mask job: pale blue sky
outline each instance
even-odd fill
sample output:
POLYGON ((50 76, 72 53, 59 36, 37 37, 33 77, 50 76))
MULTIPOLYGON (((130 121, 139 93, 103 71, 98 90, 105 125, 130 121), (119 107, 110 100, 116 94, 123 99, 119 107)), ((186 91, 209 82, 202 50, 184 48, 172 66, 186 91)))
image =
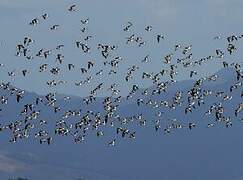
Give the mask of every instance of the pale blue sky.
MULTIPOLYGON (((41 94, 47 93, 50 89, 46 85, 46 81, 53 79, 49 73, 41 74, 37 73, 39 65, 44 63, 38 58, 29 63, 25 59, 15 57, 15 45, 21 42, 25 36, 30 36, 36 41, 32 49, 35 53, 42 48, 50 49, 55 47, 58 43, 65 43, 64 53, 66 63, 75 63, 78 67, 85 66, 88 60, 93 59, 97 66, 92 72, 98 71, 102 60, 97 51, 93 51, 89 56, 81 55, 74 47, 74 42, 80 39, 80 19, 89 17, 90 21, 88 33, 96 37, 88 43, 95 49, 98 42, 109 43, 120 46, 115 54, 123 57, 124 61, 117 76, 111 77, 107 80, 107 77, 96 79, 88 86, 81 87, 74 87, 73 83, 84 79, 78 71, 67 73, 66 66, 59 79, 70 82, 65 86, 59 86, 56 90, 61 93, 71 94, 81 96, 85 96, 100 82, 106 81, 107 86, 113 82, 122 83, 121 90, 124 96, 133 83, 138 83, 145 87, 151 86, 151 81, 140 81, 142 71, 152 72, 153 71, 158 71, 163 67, 162 58, 173 51, 173 47, 176 43, 180 43, 184 45, 193 45, 192 51, 195 58, 199 58, 213 54, 215 49, 220 48, 225 48, 226 44, 224 40, 214 41, 213 37, 219 35, 225 37, 233 33, 237 35, 240 34, 243 26, 241 22, 243 15, 243 2, 239 0, 205 0, 199 1, 187 0, 183 1, 177 0, 157 0, 113 1, 109 0, 103 1, 96 0, 84 1, 77 3, 75 1, 53 0, 34 1, 28 0, 0 0, 0 12, 1 32, 0 36, 1 44, 0 51, 1 55, 0 62, 6 65, 0 69, 0 80, 9 81, 18 87, 41 94), (148 45, 143 48, 130 47, 125 45, 125 38, 133 33, 143 36, 148 41, 148 45), (49 13, 50 19, 36 28, 34 28, 28 25, 30 20, 43 14, 44 13, 49 13), (127 68, 134 64, 140 65, 140 71, 134 73, 134 78, 126 86, 124 79, 127 68), (14 78, 9 78, 6 73, 15 69, 17 74, 23 69, 31 69, 31 74, 25 78, 19 75, 14 78), (129 33, 122 32, 123 25, 128 21, 134 22, 134 29, 129 33), (160 33, 164 34, 166 38, 161 44, 157 44, 155 36, 160 33), (77 4, 78 8, 78 12, 70 14, 67 10, 71 4, 77 4), (140 62, 146 54, 150 54, 151 60, 151 64, 141 64, 140 62), (56 32, 50 32, 49 27, 55 24, 60 24, 60 29, 56 32), (148 25, 153 25, 153 31, 147 34, 143 29, 148 25)), ((199 71, 199 77, 203 75, 212 74, 221 68, 217 59, 200 67, 195 69, 199 71)), ((179 69, 178 80, 188 79, 188 70, 179 69)), ((240 61, 243 52, 239 50, 236 56, 225 58, 240 61)), ((47 63, 50 63, 52 68, 56 66, 53 62, 55 57, 51 56, 47 63)), ((105 93, 100 93, 99 96, 105 95, 105 93)))

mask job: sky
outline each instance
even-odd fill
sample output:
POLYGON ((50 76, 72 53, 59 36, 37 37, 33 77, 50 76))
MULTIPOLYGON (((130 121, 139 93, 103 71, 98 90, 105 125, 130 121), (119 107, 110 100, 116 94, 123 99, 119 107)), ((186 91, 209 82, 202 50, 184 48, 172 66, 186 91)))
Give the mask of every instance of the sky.
MULTIPOLYGON (((138 84, 142 87, 148 87, 152 85, 151 81, 141 81, 141 72, 147 72, 158 71, 165 66, 161 63, 164 56, 171 53, 174 45, 180 43, 184 45, 192 45, 192 51, 195 59, 210 55, 214 53, 216 48, 225 48, 226 44, 224 40, 214 41, 213 37, 220 35, 223 37, 233 34, 241 34, 242 26, 241 19, 243 14, 242 10, 243 2, 239 0, 203 0, 199 1, 187 0, 183 1, 177 0, 155 0, 113 1, 109 0, 103 1, 93 0, 80 2, 59 0, 47 1, 14 0, 10 1, 6 0, 0 0, 0 20, 1 24, 0 45, 0 63, 4 63, 5 67, 0 69, 0 80, 10 82, 17 87, 40 94, 45 94, 50 91, 57 91, 63 94, 69 94, 79 96, 87 96, 91 89, 101 82, 105 82, 106 86, 115 82, 119 84, 122 96, 127 94, 127 89, 131 88, 134 83, 138 84), (79 54, 81 53, 74 48, 74 42, 80 39, 80 19, 90 18, 90 22, 88 25, 88 34, 95 37, 88 43, 95 48, 99 42, 118 45, 118 49, 113 56, 123 56, 123 62, 116 76, 106 76, 94 79, 91 84, 81 88, 74 86, 74 82, 84 80, 85 77, 81 75, 79 71, 71 72, 63 70, 58 80, 67 80, 68 84, 64 86, 58 86, 56 89, 47 87, 46 82, 55 78, 46 73, 42 74, 38 73, 38 67, 44 62, 37 58, 29 62, 23 58, 15 56, 15 48, 17 44, 22 42, 24 37, 28 36, 34 39, 35 41, 31 48, 33 52, 37 52, 40 48, 52 49, 59 43, 66 44, 63 52, 66 63, 73 63, 80 67, 85 66, 88 60, 94 61, 96 65, 93 72, 100 70, 100 66, 102 62, 101 56, 97 51, 93 51, 88 55, 79 54), (125 45, 126 38, 133 33, 140 35, 149 42, 145 47, 141 48, 125 45), (27 24, 34 18, 40 16, 45 13, 49 13, 50 18, 35 29, 27 24), (138 63, 140 68, 129 83, 125 83, 124 77, 127 71, 127 68, 138 63), (13 78, 9 77, 6 73, 14 70, 20 74, 23 69, 30 69, 32 73, 25 78, 19 75, 13 78), (128 21, 133 22, 134 26, 130 33, 121 31, 128 21), (166 38, 162 43, 157 44, 155 37, 158 34, 164 34, 166 38), (71 4, 77 4, 78 11, 70 14, 67 10, 71 4), (148 53, 151 58, 151 63, 147 64, 141 64, 140 62, 148 53), (60 28, 55 32, 50 32, 49 29, 53 24, 60 24, 60 28), (145 33, 144 28, 150 24, 153 28, 151 33, 145 33)), ((217 72, 222 66, 219 61, 215 60, 200 67, 195 68, 198 72, 197 78, 217 72)), ((188 74, 190 69, 178 68, 179 73, 176 80, 184 80, 189 78, 188 74)), ((236 57, 225 57, 225 58, 240 62, 241 50, 236 57)), ((57 66, 53 63, 54 55, 47 62, 53 67, 57 66)), ((107 95, 104 90, 99 96, 107 95)))

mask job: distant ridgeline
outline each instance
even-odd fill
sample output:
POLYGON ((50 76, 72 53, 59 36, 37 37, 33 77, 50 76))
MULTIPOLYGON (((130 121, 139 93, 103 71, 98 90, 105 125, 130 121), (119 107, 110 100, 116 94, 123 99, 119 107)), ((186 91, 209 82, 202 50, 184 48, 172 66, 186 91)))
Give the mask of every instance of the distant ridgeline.
POLYGON ((110 146, 114 146, 120 138, 135 140, 136 134, 140 132, 140 128, 147 128, 163 134, 170 134, 185 129, 193 130, 199 128, 214 128, 218 126, 229 128, 243 123, 242 113, 243 109, 242 96, 243 98, 242 83, 242 76, 239 77, 237 68, 226 67, 214 75, 196 80, 191 80, 179 82, 169 81, 161 82, 156 85, 146 89, 139 88, 135 84, 127 97, 118 96, 100 97, 91 96, 87 97, 78 97, 62 95, 55 93, 49 93, 45 96, 41 96, 21 90, 10 85, 10 83, 2 83, 0 86, 0 116, 1 122, 0 133, 1 137, 13 143, 30 139, 34 139, 41 144, 46 144, 50 145, 58 137, 67 137, 77 143, 79 143, 94 138, 93 134, 102 142, 110 146))
POLYGON ((29 180, 27 178, 23 178, 20 177, 16 178, 10 178, 7 180, 29 180))

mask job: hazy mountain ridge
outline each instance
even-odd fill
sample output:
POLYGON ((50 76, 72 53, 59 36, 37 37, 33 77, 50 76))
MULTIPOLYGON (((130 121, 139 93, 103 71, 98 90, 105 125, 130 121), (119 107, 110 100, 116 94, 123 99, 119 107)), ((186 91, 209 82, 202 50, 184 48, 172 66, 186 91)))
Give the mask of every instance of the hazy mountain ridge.
MULTIPOLYGON (((154 115, 157 111, 156 109, 147 107, 142 105, 138 108, 135 93, 134 98, 125 103, 123 98, 117 112, 122 117, 128 117, 134 114, 138 114, 143 113, 147 121, 147 126, 141 127, 138 122, 134 122, 129 125, 129 129, 136 131, 136 140, 123 139, 122 137, 116 135, 115 128, 120 126, 118 122, 112 127, 106 129, 104 138, 97 138, 94 133, 89 133, 86 140, 80 144, 75 144, 71 137, 58 137, 54 136, 54 141, 50 146, 46 145, 39 145, 39 142, 31 138, 22 140, 13 145, 8 142, 9 135, 4 132, 0 132, 0 140, 3 150, 8 152, 8 157, 10 157, 18 162, 22 162, 27 166, 27 170, 17 170, 11 173, 2 171, 0 174, 1 179, 6 179, 14 174, 31 179, 40 180, 48 178, 65 180, 68 179, 72 180, 81 177, 85 179, 117 180, 128 179, 144 179, 162 177, 169 179, 177 179, 178 175, 185 179, 213 179, 232 180, 242 177, 241 171, 236 171, 243 165, 241 160, 233 154, 239 154, 243 149, 243 145, 238 139, 242 134, 242 128, 239 118, 232 119, 233 125, 231 129, 220 123, 211 128, 207 128, 208 123, 215 123, 215 116, 204 116, 205 111, 215 102, 219 102, 220 98, 213 96, 209 96, 205 99, 205 103, 200 106, 187 115, 184 114, 185 104, 176 108, 176 110, 172 110, 168 108, 160 108, 163 112, 161 126, 161 128, 157 133, 154 128, 154 115), (163 129, 171 122, 166 119, 172 119, 175 118, 183 125, 182 129, 173 131, 169 134, 165 135, 163 129), (108 148, 105 143, 114 137, 119 141, 114 148, 108 148), (196 127, 190 131, 187 126, 189 122, 196 122, 196 127), (149 163, 154 163, 158 165, 151 170, 145 169, 150 167, 149 163), (133 167, 139 162, 144 163, 143 167, 133 167), (206 152, 209 157, 199 157, 206 152), (143 157, 147 153, 151 155, 148 157, 143 157), (233 162, 236 166, 228 166, 233 162), (183 163, 190 160, 190 164, 183 163), (134 173, 129 173, 132 168, 134 173), (221 170, 227 168, 227 172, 221 170), (220 147, 221 151, 217 151, 220 147), (127 164, 128 159, 130 163, 127 164)), ((229 101, 222 102, 226 110, 225 115, 234 117, 233 109, 243 100, 240 98, 241 88, 237 89, 232 92, 229 91, 229 87, 236 82, 234 76, 226 76, 225 81, 219 84, 212 82, 206 83, 202 85, 202 90, 211 89, 213 92, 222 90, 234 97, 229 101)), ((37 95, 26 92, 24 98, 17 105, 15 96, 10 97, 9 102, 1 113, 6 113, 6 115, 0 117, 2 122, 7 123, 10 118, 13 122, 15 116, 19 117, 19 110, 24 104, 33 102, 37 95), (9 111, 4 111, 6 107, 9 111), (9 117, 7 120, 3 117, 9 117)), ((179 82, 175 84, 176 88, 170 87, 164 93, 143 97, 145 102, 150 99, 157 100, 166 100, 170 101, 176 91, 181 90, 185 93, 192 88, 193 82, 188 81, 188 83, 179 82)), ((92 109, 95 111, 101 110, 102 102, 96 102, 96 105, 89 106, 82 104, 82 98, 75 99, 72 97, 70 101, 65 101, 65 109, 82 109, 82 113, 92 109), (93 109, 98 104, 99 108, 93 109)), ((51 121, 45 129, 53 131, 55 124, 55 120, 59 119, 61 115, 54 115, 53 111, 47 107, 41 106, 40 110, 45 113, 41 118, 51 121)), ((64 102, 63 97, 57 100, 58 105, 64 102)), ((219 72, 223 78, 224 72, 229 72, 225 69, 219 72)), ((1 90, 0 96, 7 93, 1 90)), ((183 96, 182 100, 185 101, 187 96, 183 96)), ((148 90, 152 91, 153 87, 148 90)))

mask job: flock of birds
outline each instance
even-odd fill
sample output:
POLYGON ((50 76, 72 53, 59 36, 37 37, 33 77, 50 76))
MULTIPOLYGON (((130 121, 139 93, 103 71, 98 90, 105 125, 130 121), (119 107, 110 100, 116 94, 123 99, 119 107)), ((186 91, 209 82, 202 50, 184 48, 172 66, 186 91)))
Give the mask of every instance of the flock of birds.
MULTIPOLYGON (((118 137, 132 139, 136 139, 136 130, 128 128, 134 124, 141 126, 146 126, 150 118, 143 114, 147 111, 155 112, 155 117, 153 121, 154 130, 157 132, 161 131, 168 134, 177 129, 187 128, 191 130, 198 126, 196 121, 182 122, 176 119, 171 119, 170 122, 163 126, 162 123, 166 118, 164 111, 170 110, 173 114, 178 108, 183 108, 183 112, 186 117, 197 109, 207 104, 205 99, 209 96, 217 98, 217 101, 207 108, 203 116, 214 116, 214 121, 207 124, 208 129, 214 126, 219 123, 231 128, 234 119, 238 119, 243 122, 242 114, 243 106, 242 98, 243 96, 242 83, 243 74, 242 67, 240 63, 224 60, 225 55, 230 56, 236 53, 238 49, 237 44, 243 37, 243 35, 232 35, 225 37, 217 36, 213 38, 215 41, 223 39, 228 43, 226 49, 215 49, 215 52, 210 55, 196 59, 192 55, 192 45, 175 44, 172 50, 161 59, 161 70, 158 72, 142 72, 141 77, 141 81, 150 80, 153 88, 144 89, 137 84, 132 84, 127 96, 123 97, 120 93, 119 87, 124 84, 112 83, 108 80, 100 82, 93 87, 87 97, 81 98, 80 106, 76 109, 68 110, 65 108, 65 104, 71 101, 73 97, 67 96, 63 97, 62 101, 58 103, 57 92, 49 92, 47 95, 35 97, 32 102, 25 103, 25 91, 12 86, 10 82, 1 82, 0 89, 2 93, 0 97, 0 119, 4 119, 9 117, 4 117, 5 108, 8 104, 11 98, 16 98, 16 103, 21 104, 22 108, 17 116, 16 120, 2 124, 3 120, 0 123, 0 132, 9 131, 11 135, 10 142, 15 143, 21 140, 28 138, 32 135, 41 144, 46 144, 50 145, 53 141, 55 136, 69 136, 73 138, 74 142, 78 143, 86 140, 88 132, 94 132, 98 138, 106 135, 106 128, 115 129, 116 137, 110 139, 106 142, 108 146, 113 146, 117 143, 118 137), (204 90, 202 87, 205 82, 216 83, 219 77, 215 74, 209 76, 197 78, 199 75, 195 68, 215 60, 219 61, 225 70, 233 71, 235 75, 233 84, 229 87, 220 91, 204 90), (177 90, 173 96, 168 100, 159 97, 167 94, 169 87, 177 83, 176 79, 179 68, 192 69, 188 71, 189 78, 194 79, 194 84, 189 90, 177 90), (124 102, 135 102, 134 106, 142 109, 140 113, 129 116, 123 116, 117 112, 124 102), (234 116, 225 116, 224 102, 230 102, 235 91, 239 102, 233 111, 234 116), (45 129, 51 122, 42 118, 43 110, 44 107, 48 109, 52 117, 48 119, 58 118, 55 122, 53 131, 49 132, 45 129), (88 107, 97 103, 101 102, 102 111, 95 109, 88 109, 88 107), (107 92, 111 95, 103 98, 98 98, 99 94, 102 90, 107 92), (175 59, 175 53, 179 53, 180 58, 175 59), (157 99, 153 98, 155 95, 157 99)), ((33 47, 38 42, 30 37, 24 37, 23 42, 16 45, 16 56, 23 58, 31 62, 37 59, 41 59, 38 68, 38 73, 48 73, 54 78, 44 83, 49 88, 54 88, 60 85, 68 85, 68 80, 58 80, 62 71, 68 72, 75 71, 79 71, 81 77, 86 77, 81 81, 76 81, 72 86, 82 87, 93 86, 92 80, 105 74, 109 76, 116 76, 120 66, 124 65, 124 58, 116 54, 116 50, 121 47, 113 44, 97 43, 97 47, 91 47, 88 42, 94 38, 88 33, 89 18, 85 18, 80 20, 82 39, 74 42, 75 50, 79 51, 83 54, 90 54, 96 49, 103 60, 102 65, 98 71, 94 71, 94 67, 98 64, 93 60, 88 60, 85 66, 80 67, 80 65, 66 62, 63 52, 65 44, 57 44, 55 48, 49 49, 41 48, 37 52, 33 52, 33 47), (55 62, 50 62, 55 56, 55 62)), ((149 42, 142 37, 133 32, 134 25, 131 21, 123 26, 121 30, 128 34, 124 44, 127 46, 144 48, 149 42)), ((141 70, 141 64, 150 63, 151 59, 149 53, 138 63, 127 67, 124 77, 116 77, 120 79, 123 78, 126 84, 130 82, 139 69, 141 70)), ((152 26, 149 25, 144 27, 144 32, 153 34, 153 42, 160 44, 167 37, 159 33, 154 35, 152 26)), ((29 26, 38 27, 50 18, 49 14, 45 13, 39 17, 34 18, 29 22, 29 26)), ((30 75, 33 68, 18 70, 8 71, 8 76, 14 79, 17 75, 25 77, 30 75)), ((78 5, 72 5, 67 8, 67 12, 72 13, 78 12, 78 5)), ((56 31, 63 25, 53 24, 49 30, 56 31)), ((4 70, 5 64, 0 63, 0 68, 4 70)))

